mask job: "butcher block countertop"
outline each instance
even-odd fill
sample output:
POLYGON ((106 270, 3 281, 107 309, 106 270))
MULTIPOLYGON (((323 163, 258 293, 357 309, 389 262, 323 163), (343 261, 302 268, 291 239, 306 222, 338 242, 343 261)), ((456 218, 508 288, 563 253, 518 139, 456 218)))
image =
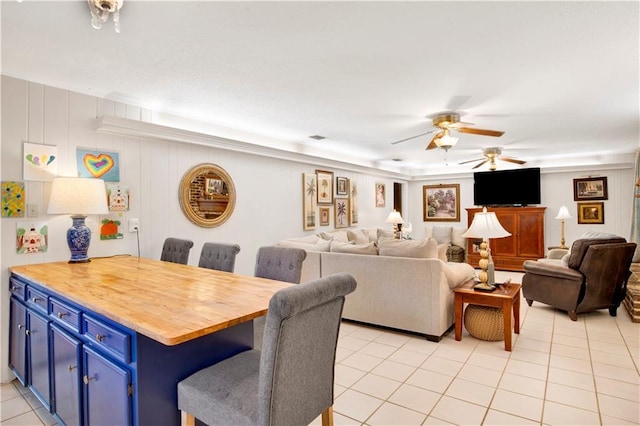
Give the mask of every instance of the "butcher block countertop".
POLYGON ((126 256, 117 256, 108 258, 94 258, 88 263, 76 263, 58 262, 10 267, 12 273, 52 291, 65 298, 165 345, 176 345, 232 326, 266 314, 270 298, 275 292, 292 284, 283 282, 155 260, 126 256))

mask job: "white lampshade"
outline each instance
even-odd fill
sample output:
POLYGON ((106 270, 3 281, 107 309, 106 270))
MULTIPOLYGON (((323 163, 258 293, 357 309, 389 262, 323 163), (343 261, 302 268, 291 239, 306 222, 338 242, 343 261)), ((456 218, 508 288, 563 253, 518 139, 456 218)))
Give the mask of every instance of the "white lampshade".
POLYGON ((562 205, 559 210, 558 215, 554 218, 559 220, 564 219, 571 219, 572 217, 569 213, 569 212, 566 206, 564 205, 562 205))
POLYGON ((404 223, 404 221, 401 216, 399 212, 395 210, 392 210, 394 211, 390 212, 386 220, 384 221, 387 223, 400 224, 404 223))
POLYGON ((47 212, 50 214, 67 214, 78 215, 101 214, 108 214, 108 210, 106 190, 104 181, 99 179, 71 177, 55 177, 52 183, 51 193, 47 212))
POLYGON ((475 214, 471 225, 467 231, 460 236, 467 238, 480 238, 484 239, 495 238, 501 238, 510 236, 511 234, 502 227, 497 218, 495 212, 487 212, 486 208, 483 208, 483 211, 475 214))
POLYGON ((444 129, 444 135, 440 138, 436 138, 435 142, 437 146, 446 150, 456 145, 459 139, 450 135, 448 129, 444 129))

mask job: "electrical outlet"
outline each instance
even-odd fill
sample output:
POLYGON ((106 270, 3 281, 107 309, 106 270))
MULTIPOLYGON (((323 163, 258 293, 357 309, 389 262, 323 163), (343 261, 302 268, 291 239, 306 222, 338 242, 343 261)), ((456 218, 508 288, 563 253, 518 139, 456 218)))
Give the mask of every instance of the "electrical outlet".
POLYGON ((130 218, 128 221, 128 226, 129 232, 137 232, 139 229, 139 220, 136 218, 130 218))
POLYGON ((27 207, 27 216, 30 217, 38 217, 38 205, 36 204, 28 204, 27 207))

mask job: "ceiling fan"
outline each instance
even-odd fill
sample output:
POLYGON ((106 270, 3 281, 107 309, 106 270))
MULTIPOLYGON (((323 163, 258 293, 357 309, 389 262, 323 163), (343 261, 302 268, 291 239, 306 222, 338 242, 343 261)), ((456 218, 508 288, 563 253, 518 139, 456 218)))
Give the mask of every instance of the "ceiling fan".
POLYGON ((476 169, 489 162, 489 170, 493 171, 497 169, 497 166, 495 160, 499 160, 513 163, 522 165, 526 163, 526 161, 520 160, 510 157, 499 157, 502 152, 502 149, 498 147, 492 147, 483 149, 483 154, 485 158, 470 160, 459 163, 460 165, 479 161, 480 163, 474 166, 472 169, 476 169))
POLYGON ((474 124, 460 121, 460 114, 455 112, 448 112, 436 115, 433 119, 433 124, 436 128, 430 131, 414 136, 397 141, 392 142, 393 145, 413 139, 418 137, 437 132, 425 149, 428 150, 438 148, 442 148, 446 151, 457 143, 458 139, 450 135, 450 130, 454 130, 458 132, 478 135, 498 137, 504 135, 503 131, 490 130, 467 127, 474 124))

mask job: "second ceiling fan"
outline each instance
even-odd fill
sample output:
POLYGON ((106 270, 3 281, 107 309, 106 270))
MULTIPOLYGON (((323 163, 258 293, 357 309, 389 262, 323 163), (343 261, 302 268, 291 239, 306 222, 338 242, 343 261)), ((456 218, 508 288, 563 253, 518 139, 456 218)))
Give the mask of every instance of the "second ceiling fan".
POLYGON ((473 123, 460 122, 460 114, 455 112, 448 112, 436 115, 433 119, 433 125, 437 128, 428 132, 393 142, 394 145, 403 142, 432 133, 437 132, 425 149, 428 150, 438 148, 442 148, 446 151, 457 143, 457 139, 451 136, 450 131, 453 130, 462 133, 474 134, 478 135, 498 137, 503 135, 504 131, 481 129, 470 127, 473 123))
POLYGON ((526 163, 526 161, 520 160, 510 157, 501 157, 502 149, 498 147, 492 147, 483 149, 483 154, 485 158, 470 160, 458 163, 461 165, 473 162, 480 162, 471 169, 475 169, 480 167, 489 162, 489 170, 493 171, 497 169, 496 160, 499 160, 513 163, 522 165, 526 163))

